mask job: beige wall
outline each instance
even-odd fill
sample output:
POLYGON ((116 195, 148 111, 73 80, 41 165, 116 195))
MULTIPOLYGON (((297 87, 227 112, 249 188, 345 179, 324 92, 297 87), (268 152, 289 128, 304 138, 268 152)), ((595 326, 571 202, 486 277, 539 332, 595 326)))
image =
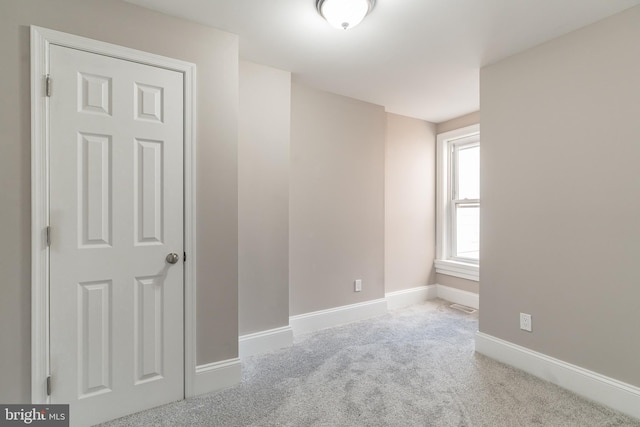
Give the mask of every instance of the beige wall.
POLYGON ((240 62, 240 99, 238 165, 239 221, 239 325, 240 335, 289 325, 289 212, 289 170, 291 73, 247 62, 240 62))
POLYGON ((482 147, 481 168, 482 213, 481 224, 482 282, 480 331, 640 387, 638 302, 640 298, 640 270, 638 262, 640 235, 640 52, 640 10, 639 6, 482 69, 481 75, 482 147), (519 312, 532 314, 533 334, 518 329, 519 312))
MULTIPOLYGON (((481 123, 480 122, 480 112, 474 112, 443 122, 436 124, 436 133, 438 134, 481 123)), ((479 282, 444 274, 437 273, 435 276, 435 283, 474 293, 479 293, 479 282)))
POLYGON ((295 83, 292 86, 291 111, 290 221, 290 314, 295 315, 384 297, 384 153, 386 116, 383 107, 324 92, 295 83), (354 293, 352 282, 356 279, 363 279, 363 292, 354 293))
POLYGON ((445 274, 437 273, 435 276, 435 283, 446 286, 469 292, 479 293, 479 282, 445 274))
POLYGON ((435 271, 433 262, 435 250, 435 125, 425 121, 387 113, 385 156, 385 293, 421 286, 425 286, 434 283, 435 271))
POLYGON ((31 287, 30 264, 30 96, 29 25, 37 25, 192 62, 197 65, 197 79, 198 227, 198 363, 207 363, 237 356, 237 78, 238 41, 236 36, 143 9, 123 2, 100 0, 3 0, 0 4, 0 50, 2 57, 0 89, 3 98, 0 104, 0 243, 0 284, 2 291, 0 302, 0 376, 0 402, 30 402, 30 321, 31 287))
POLYGON ((438 123, 436 126, 436 133, 438 134, 458 129, 480 123, 480 112, 479 111, 471 113, 458 117, 454 118, 444 122, 438 123))

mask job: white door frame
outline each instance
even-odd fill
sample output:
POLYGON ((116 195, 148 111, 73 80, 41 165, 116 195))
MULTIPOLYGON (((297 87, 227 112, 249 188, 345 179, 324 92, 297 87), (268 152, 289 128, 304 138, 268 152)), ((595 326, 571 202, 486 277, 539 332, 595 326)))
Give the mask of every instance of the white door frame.
MULTIPOLYGON (((49 99, 47 95, 46 77, 49 72, 49 45, 57 45, 176 71, 184 75, 184 246, 187 257, 184 267, 184 394, 188 398, 194 395, 194 383, 196 372, 196 242, 196 168, 195 145, 196 68, 195 64, 35 26, 31 26, 31 110, 32 242, 32 288, 31 387, 32 403, 50 403, 50 398, 47 394, 47 378, 50 374, 49 357, 49 248, 47 242, 47 228, 49 224, 49 146, 50 142, 49 115, 49 99)), ((55 82, 51 82, 51 92, 55 91, 55 82)), ((52 233, 55 240, 55 228, 52 233)))

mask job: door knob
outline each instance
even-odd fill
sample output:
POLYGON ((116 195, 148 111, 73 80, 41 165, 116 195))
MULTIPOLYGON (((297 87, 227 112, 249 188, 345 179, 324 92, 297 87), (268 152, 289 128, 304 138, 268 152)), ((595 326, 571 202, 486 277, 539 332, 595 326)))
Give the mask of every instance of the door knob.
POLYGON ((166 257, 166 261, 171 264, 173 264, 177 263, 180 258, 180 256, 176 253, 169 253, 166 257))

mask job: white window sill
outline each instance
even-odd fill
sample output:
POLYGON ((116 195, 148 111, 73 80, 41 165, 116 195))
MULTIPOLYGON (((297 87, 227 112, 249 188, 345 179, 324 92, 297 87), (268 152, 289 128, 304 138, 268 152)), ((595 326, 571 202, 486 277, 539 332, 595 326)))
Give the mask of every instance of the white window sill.
POLYGON ((457 261, 445 260, 435 260, 434 262, 436 269, 436 273, 448 275, 475 281, 479 281, 479 266, 474 264, 465 263, 457 261))

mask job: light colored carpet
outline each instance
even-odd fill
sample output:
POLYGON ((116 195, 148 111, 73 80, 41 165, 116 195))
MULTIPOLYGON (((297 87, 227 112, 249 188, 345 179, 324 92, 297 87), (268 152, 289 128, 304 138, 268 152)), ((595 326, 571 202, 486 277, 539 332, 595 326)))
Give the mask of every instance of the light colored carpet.
POLYGON ((449 308, 447 302, 434 300, 372 319, 300 336, 292 347, 243 361, 242 383, 230 389, 167 405, 108 423, 103 426, 341 426, 555 426, 640 426, 640 422, 543 381, 474 352, 474 334, 477 330, 477 313, 471 315, 449 308))

